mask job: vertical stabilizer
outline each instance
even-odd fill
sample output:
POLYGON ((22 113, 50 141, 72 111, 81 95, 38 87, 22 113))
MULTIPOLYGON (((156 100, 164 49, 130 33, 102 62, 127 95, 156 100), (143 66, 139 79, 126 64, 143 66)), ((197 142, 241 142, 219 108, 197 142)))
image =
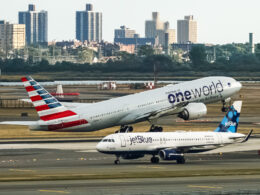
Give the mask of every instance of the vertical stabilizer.
POLYGON ((79 119, 79 115, 73 111, 68 109, 61 104, 58 100, 49 93, 38 83, 32 78, 32 77, 29 76, 21 78, 21 79, 28 94, 41 120, 44 121, 49 124, 48 126, 48 130, 57 130, 81 125, 89 123, 84 119, 79 119))
POLYGON ((241 110, 242 105, 242 101, 235 101, 232 106, 228 109, 228 111, 226 115, 223 119, 219 126, 215 129, 215 132, 229 132, 236 133, 237 131, 238 124, 239 122, 239 118, 241 110))

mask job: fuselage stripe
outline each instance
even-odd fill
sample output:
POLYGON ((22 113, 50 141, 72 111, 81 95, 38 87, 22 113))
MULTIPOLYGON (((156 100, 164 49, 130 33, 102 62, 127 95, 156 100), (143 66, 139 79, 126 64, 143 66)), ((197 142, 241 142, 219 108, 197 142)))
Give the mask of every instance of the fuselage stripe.
POLYGON ((72 126, 77 126, 85 124, 89 123, 88 122, 88 121, 84 119, 80 119, 80 120, 73 121, 57 124, 53 125, 49 125, 48 128, 48 130, 52 131, 61 129, 65 128, 74 127, 72 126))

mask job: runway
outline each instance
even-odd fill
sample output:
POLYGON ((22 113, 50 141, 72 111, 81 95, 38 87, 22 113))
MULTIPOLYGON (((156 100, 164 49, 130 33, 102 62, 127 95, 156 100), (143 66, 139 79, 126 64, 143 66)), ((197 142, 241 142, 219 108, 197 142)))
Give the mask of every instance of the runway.
POLYGON ((0 194, 109 194, 167 194, 194 193, 201 194, 218 193, 237 194, 241 193, 260 194, 260 157, 256 148, 260 146, 260 139, 252 139, 245 143, 244 148, 250 149, 254 146, 256 150, 250 151, 225 153, 221 155, 217 154, 186 154, 186 164, 180 165, 173 161, 162 161, 158 164, 150 164, 150 156, 135 160, 122 160, 120 165, 113 165, 115 157, 111 155, 100 154, 95 151, 96 142, 82 142, 54 143, 0 144, 0 194))

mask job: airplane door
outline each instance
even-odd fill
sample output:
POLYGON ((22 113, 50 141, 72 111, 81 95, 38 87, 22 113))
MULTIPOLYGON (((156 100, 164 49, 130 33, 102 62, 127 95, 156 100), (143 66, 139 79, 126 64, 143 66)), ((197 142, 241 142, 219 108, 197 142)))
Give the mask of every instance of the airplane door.
POLYGON ((222 137, 220 133, 217 133, 217 135, 218 143, 221 144, 223 143, 222 137))
POLYGON ((123 135, 118 136, 120 137, 121 145, 121 147, 126 147, 126 143, 125 138, 123 135))

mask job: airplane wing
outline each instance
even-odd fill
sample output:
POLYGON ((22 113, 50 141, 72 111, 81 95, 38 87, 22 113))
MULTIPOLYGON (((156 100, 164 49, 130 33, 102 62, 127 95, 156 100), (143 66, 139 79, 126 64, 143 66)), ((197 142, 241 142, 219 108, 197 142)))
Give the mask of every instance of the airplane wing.
POLYGON ((159 110, 145 113, 145 114, 140 115, 135 119, 138 120, 144 118, 146 118, 151 121, 152 120, 156 119, 160 117, 173 114, 177 114, 182 111, 185 106, 187 106, 188 103, 186 102, 182 103, 181 103, 175 106, 174 107, 170 106, 167 108, 166 108, 159 110))

